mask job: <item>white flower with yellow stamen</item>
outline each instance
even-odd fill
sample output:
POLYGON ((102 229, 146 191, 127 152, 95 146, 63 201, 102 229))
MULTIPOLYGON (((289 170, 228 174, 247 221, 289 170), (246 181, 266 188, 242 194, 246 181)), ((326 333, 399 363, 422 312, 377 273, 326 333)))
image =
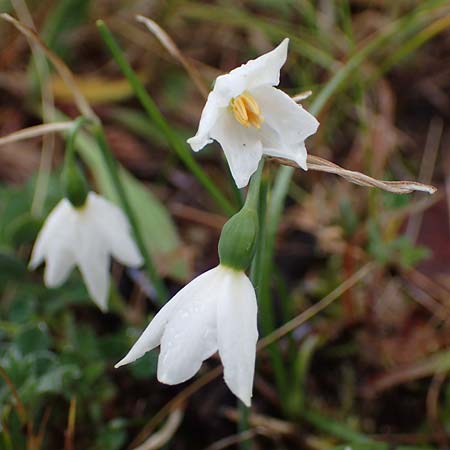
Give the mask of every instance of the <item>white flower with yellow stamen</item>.
POLYGON ((62 199, 49 215, 38 236, 31 255, 30 268, 35 269, 45 260, 46 264, 44 280, 47 287, 59 287, 66 279, 76 264, 79 268, 91 297, 103 312, 107 309, 107 303, 110 277, 109 270, 111 256, 126 266, 137 267, 142 264, 142 257, 130 234, 130 228, 127 218, 120 208, 93 192, 89 192, 82 206, 76 207, 66 198, 62 199))
POLYGON ((280 70, 287 58, 288 39, 285 39, 277 48, 217 78, 213 90, 209 95, 202 113, 197 134, 188 141, 194 151, 199 151, 206 145, 214 140, 218 141, 222 147, 236 183, 239 188, 247 185, 250 177, 256 170, 263 155, 287 158, 294 161, 307 171, 306 159, 307 155, 304 140, 317 131, 319 123, 313 116, 282 91, 274 87, 279 84, 280 70))

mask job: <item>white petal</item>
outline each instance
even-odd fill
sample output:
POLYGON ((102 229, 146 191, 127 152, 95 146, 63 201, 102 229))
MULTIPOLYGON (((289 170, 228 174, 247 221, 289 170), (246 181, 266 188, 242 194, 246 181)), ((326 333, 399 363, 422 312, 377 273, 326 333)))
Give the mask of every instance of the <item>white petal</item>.
POLYGON ((180 299, 184 299, 184 293, 187 289, 189 285, 188 285, 183 289, 163 306, 159 312, 155 316, 135 343, 124 358, 115 365, 115 369, 123 365, 131 363, 156 347, 160 344, 161 338, 165 327, 180 299))
POLYGON ((187 141, 195 152, 200 151, 203 147, 212 142, 212 139, 210 135, 211 130, 224 112, 226 112, 226 107, 228 106, 229 100, 223 99, 212 90, 209 95, 201 116, 198 130, 195 136, 191 137, 187 141))
POLYGON ((109 277, 110 279, 109 268, 110 260, 108 250, 108 244, 104 235, 98 233, 97 229, 90 216, 82 214, 86 211, 79 212, 78 229, 78 237, 79 241, 75 251, 75 257, 79 268, 91 298, 99 307, 104 312, 107 308, 107 304, 109 289, 109 277))
POLYGON ((181 303, 188 303, 190 298, 194 298, 197 293, 201 290, 204 283, 210 278, 211 274, 216 269, 213 269, 197 277, 177 293, 172 299, 168 301, 156 315, 133 346, 128 353, 120 362, 116 364, 116 368, 134 361, 142 356, 149 351, 160 345, 161 338, 168 322, 177 311, 177 306, 181 303))
POLYGON ((90 191, 88 199, 87 213, 92 221, 97 224, 99 230, 104 236, 108 242, 110 251, 113 257, 124 265, 132 267, 137 267, 143 264, 143 260, 135 242, 131 236, 130 225, 126 216, 122 210, 118 207, 104 198, 90 191))
POLYGON ((211 136, 220 143, 227 159, 232 174, 237 186, 241 188, 247 185, 251 176, 257 169, 260 160, 262 156, 262 144, 257 130, 252 128, 247 128, 239 124, 234 118, 231 112, 228 112, 222 116, 220 120, 211 131, 211 136))
POLYGON ((75 264, 75 261, 72 249, 65 248, 61 246, 60 248, 56 248, 49 252, 46 259, 46 266, 44 274, 44 282, 47 287, 58 287, 67 279, 75 264))
POLYGON ((193 280, 183 291, 183 299, 178 302, 176 309, 166 325, 161 341, 161 350, 158 362, 158 381, 168 384, 176 384, 185 381, 193 376, 199 369, 203 361, 217 351, 216 328, 217 297, 221 295, 220 282, 222 272, 216 267, 193 280))
POLYGON ((296 161, 300 166, 306 170, 306 149, 304 145, 305 139, 316 132, 319 124, 316 118, 291 99, 287 94, 273 87, 261 87, 251 92, 259 104, 264 118, 264 127, 272 129, 279 137, 279 142, 276 146, 272 138, 269 142, 263 139, 264 153, 274 156, 284 157, 296 161))
POLYGON ((270 156, 289 159, 295 161, 300 167, 306 171, 308 170, 307 163, 307 151, 304 142, 302 142, 295 145, 289 146, 286 145, 282 147, 264 147, 264 154, 270 156))
POLYGON ((255 291, 250 281, 244 273, 227 268, 228 274, 227 284, 223 286, 224 292, 217 305, 218 325, 218 344, 219 352, 224 368, 224 379, 231 391, 248 406, 250 406, 252 394, 255 365, 256 344, 258 336, 257 325, 257 305, 255 291))
POLYGON ((253 60, 251 60, 226 74, 218 77, 213 90, 223 98, 229 99, 227 103, 233 98, 241 94, 245 91, 257 88, 261 86, 274 86, 279 84, 280 70, 287 58, 287 52, 289 40, 286 38, 273 50, 253 60))
MULTIPOLYGON (((42 263, 49 247, 54 243, 56 238, 67 231, 66 225, 68 221, 73 214, 73 207, 67 199, 62 199, 50 213, 43 225, 43 226, 38 235, 33 249, 29 266, 31 270, 33 270, 42 263)), ((63 236, 63 241, 64 239, 66 236, 63 236)))

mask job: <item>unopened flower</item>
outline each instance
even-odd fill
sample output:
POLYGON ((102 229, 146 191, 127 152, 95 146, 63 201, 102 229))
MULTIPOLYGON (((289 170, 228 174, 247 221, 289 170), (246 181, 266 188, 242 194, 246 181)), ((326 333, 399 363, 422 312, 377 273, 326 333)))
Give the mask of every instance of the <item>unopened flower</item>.
POLYGON ((123 264, 129 266, 136 267, 142 265, 142 257, 135 243, 131 237, 129 223, 124 213, 115 205, 93 192, 89 192, 82 206, 75 207, 67 198, 62 199, 49 215, 38 236, 31 255, 30 268, 34 269, 45 260, 46 264, 44 280, 47 287, 59 287, 66 279, 76 264, 79 268, 91 297, 103 312, 107 308, 110 275, 109 270, 111 256, 123 264))
POLYGON ((218 141, 222 147, 236 183, 239 188, 247 185, 250 177, 256 170, 263 155, 287 158, 294 161, 303 169, 307 170, 306 160, 307 154, 304 141, 309 136, 315 133, 319 125, 318 121, 285 93, 274 87, 279 84, 280 70, 287 58, 288 39, 285 39, 277 48, 217 78, 213 90, 209 95, 202 113, 197 134, 187 141, 195 152, 214 140, 218 141))
POLYGON ((257 306, 254 288, 244 272, 223 265, 219 265, 194 279, 173 297, 158 313, 153 319, 126 356, 115 367, 133 362, 157 346, 161 347, 158 363, 157 376, 159 381, 171 385, 183 382, 195 375, 204 361, 218 351, 224 367, 224 379, 230 390, 249 407, 251 401, 255 362, 256 343, 258 338, 257 323, 257 306))

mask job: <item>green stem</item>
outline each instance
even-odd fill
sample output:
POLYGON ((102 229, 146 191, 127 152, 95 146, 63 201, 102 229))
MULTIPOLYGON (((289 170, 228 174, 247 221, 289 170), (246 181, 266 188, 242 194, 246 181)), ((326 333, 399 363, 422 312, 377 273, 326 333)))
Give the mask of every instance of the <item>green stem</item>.
POLYGON ((266 222, 266 210, 268 198, 269 181, 267 176, 263 175, 261 179, 258 209, 257 208, 258 216, 259 230, 258 232, 256 250, 252 263, 250 273, 250 277, 255 288, 258 299, 260 294, 261 268, 261 256, 264 252, 265 239, 264 241, 266 222))
POLYGON ((65 151, 64 166, 64 170, 68 170, 75 161, 75 145, 76 137, 80 129, 86 124, 90 122, 90 120, 84 116, 81 116, 74 120, 73 125, 69 132, 65 151))
MULTIPOLYGON (((250 408, 246 407, 245 404, 238 400, 239 421, 238 425, 238 429, 239 433, 243 433, 249 429, 249 422, 250 408)), ((240 450, 252 450, 253 446, 252 439, 240 440, 239 446, 240 450)))
POLYGON ((162 304, 167 300, 168 292, 163 280, 159 276, 146 246, 141 232, 138 223, 136 216, 129 201, 120 177, 119 170, 117 163, 110 150, 105 137, 102 125, 98 123, 94 126, 93 133, 99 146, 102 156, 109 171, 112 180, 123 208, 128 218, 133 231, 136 242, 143 257, 146 269, 156 291, 158 301, 162 304))
MULTIPOLYGON (((267 213, 267 220, 265 221, 264 234, 260 236, 263 241, 263 246, 257 250, 259 259, 258 263, 259 267, 256 274, 258 280, 259 304, 261 323, 261 327, 263 335, 267 335, 275 329, 274 315, 271 292, 272 264, 273 249, 278 225, 278 221, 274 221, 274 214, 280 214, 285 201, 280 201, 284 190, 288 188, 290 179, 286 179, 282 186, 283 190, 280 190, 280 185, 278 176, 275 182, 275 188, 271 194, 270 208, 267 213), (278 205, 277 209, 273 208, 278 205)), ((269 346, 268 349, 274 371, 276 385, 281 398, 281 403, 284 410, 288 410, 287 376, 278 344, 274 343, 269 346)))
POLYGON ((191 152, 177 134, 175 134, 153 100, 150 96, 134 71, 126 60, 122 51, 106 25, 102 20, 97 20, 97 26, 100 34, 104 42, 110 51, 113 57, 130 84, 136 96, 149 117, 157 126, 165 136, 171 147, 180 159, 210 194, 226 214, 231 215, 235 212, 235 209, 220 191, 200 166, 195 160, 191 152))
MULTIPOLYGON (((264 160, 262 157, 257 170, 252 176, 249 184, 249 188, 247 194, 243 208, 249 208, 258 211, 258 219, 261 220, 260 208, 262 204, 260 197, 260 193, 263 169, 264 165, 264 160)), ((249 429, 249 419, 250 408, 246 407, 242 402, 238 401, 239 421, 239 432, 243 432, 249 429)), ((253 447, 251 438, 247 440, 244 440, 239 443, 239 448, 242 450, 252 450, 253 447)), ((253 269, 256 259, 256 254, 252 262, 251 277, 253 284, 255 281, 255 274, 253 269)), ((259 247, 260 241, 260 229, 257 236, 257 250, 259 247)))
POLYGON ((244 205, 244 208, 249 208, 253 209, 257 211, 259 207, 259 196, 261 184, 262 175, 264 164, 264 158, 262 158, 258 166, 257 170, 252 176, 249 184, 249 188, 247 194, 244 205))
MULTIPOLYGON (((273 312, 269 297, 262 295, 263 285, 260 268, 263 251, 265 243, 265 222, 268 186, 268 180, 263 175, 264 159, 262 159, 257 170, 251 179, 244 207, 256 209, 258 213, 259 225, 259 230, 257 240, 256 250, 251 269, 251 278, 256 290, 258 299, 260 314, 259 314, 263 335, 265 335, 274 329, 273 312)), ((271 360, 274 371, 276 384, 283 404, 286 397, 286 373, 283 364, 282 357, 278 345, 274 344, 268 347, 269 356, 271 360)))

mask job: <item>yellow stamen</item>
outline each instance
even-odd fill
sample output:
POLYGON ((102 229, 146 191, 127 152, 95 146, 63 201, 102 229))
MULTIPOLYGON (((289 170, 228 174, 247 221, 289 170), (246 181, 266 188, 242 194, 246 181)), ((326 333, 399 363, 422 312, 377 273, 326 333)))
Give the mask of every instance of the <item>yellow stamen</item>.
POLYGON ((261 114, 260 108, 255 98, 245 91, 244 93, 237 97, 232 99, 230 103, 230 106, 236 120, 242 125, 246 127, 254 126, 254 127, 259 129, 263 121, 263 118, 261 114))

